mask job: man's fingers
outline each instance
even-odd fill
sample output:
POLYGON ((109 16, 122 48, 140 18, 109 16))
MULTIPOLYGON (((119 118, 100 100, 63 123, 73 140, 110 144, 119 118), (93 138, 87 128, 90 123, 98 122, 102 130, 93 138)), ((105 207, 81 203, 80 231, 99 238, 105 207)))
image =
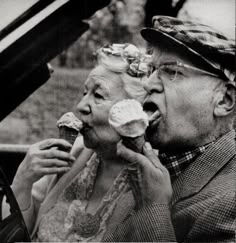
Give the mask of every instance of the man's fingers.
POLYGON ((125 160, 125 161, 130 162, 131 165, 134 165, 135 163, 139 165, 141 169, 153 170, 155 168, 154 167, 161 171, 163 171, 163 167, 164 168, 159 159, 156 155, 154 151, 152 149, 150 144, 146 142, 143 148, 144 155, 135 152, 129 149, 120 142, 119 142, 117 146, 117 152, 118 156, 125 160))
POLYGON ((117 145, 117 155, 125 161, 126 161, 133 165, 133 164, 137 164, 136 163, 142 167, 145 167, 146 163, 150 163, 143 155, 135 152, 129 149, 120 142, 117 145))
POLYGON ((58 147, 66 149, 69 149, 73 146, 70 143, 63 139, 57 139, 51 138, 53 139, 47 139, 40 142, 38 144, 39 149, 42 150, 49 149, 53 147, 58 147))
POLYGON ((145 156, 149 159, 156 168, 162 168, 163 166, 160 161, 156 154, 152 148, 150 143, 146 142, 145 143, 143 147, 143 152, 145 156))

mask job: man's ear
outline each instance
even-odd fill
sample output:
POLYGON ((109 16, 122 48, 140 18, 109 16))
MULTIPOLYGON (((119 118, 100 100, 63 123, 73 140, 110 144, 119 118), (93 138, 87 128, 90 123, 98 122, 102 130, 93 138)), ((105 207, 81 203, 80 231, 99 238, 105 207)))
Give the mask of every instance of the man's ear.
POLYGON ((216 94, 215 99, 216 103, 215 101, 214 115, 218 117, 222 116, 226 116, 233 112, 235 103, 235 87, 234 85, 229 83, 225 85, 225 88, 218 93, 216 94))

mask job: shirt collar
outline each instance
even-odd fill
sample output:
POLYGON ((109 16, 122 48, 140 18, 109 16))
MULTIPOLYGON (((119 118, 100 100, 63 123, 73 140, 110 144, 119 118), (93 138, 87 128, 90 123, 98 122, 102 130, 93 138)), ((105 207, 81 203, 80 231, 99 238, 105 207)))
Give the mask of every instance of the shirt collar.
POLYGON ((185 152, 178 154, 173 155, 169 155, 166 153, 159 153, 159 159, 168 170, 172 179, 179 176, 188 166, 191 162, 192 162, 207 149, 210 145, 214 143, 215 142, 212 142, 205 145, 199 147, 193 150, 185 152))

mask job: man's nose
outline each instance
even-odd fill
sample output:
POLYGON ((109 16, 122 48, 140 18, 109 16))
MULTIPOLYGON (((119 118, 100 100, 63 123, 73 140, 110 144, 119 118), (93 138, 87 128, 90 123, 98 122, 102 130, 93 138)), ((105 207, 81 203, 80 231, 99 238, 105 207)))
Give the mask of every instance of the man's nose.
POLYGON ((160 93, 163 92, 164 88, 162 81, 159 79, 155 73, 154 73, 144 82, 143 86, 145 90, 146 90, 148 94, 156 93, 160 93))
POLYGON ((77 107, 77 111, 82 115, 86 115, 90 113, 91 111, 89 103, 89 100, 87 96, 84 96, 78 104, 77 107))

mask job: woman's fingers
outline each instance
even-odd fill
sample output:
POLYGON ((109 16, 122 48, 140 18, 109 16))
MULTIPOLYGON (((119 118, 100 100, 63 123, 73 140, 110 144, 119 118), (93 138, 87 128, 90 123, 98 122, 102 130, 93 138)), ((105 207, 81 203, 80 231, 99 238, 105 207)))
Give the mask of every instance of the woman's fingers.
POLYGON ((64 173, 70 170, 70 167, 42 167, 44 168, 40 168, 38 169, 38 173, 42 176, 51 174, 55 174, 64 173))
POLYGON ((40 157, 43 158, 47 159, 56 158, 63 160, 70 161, 74 161, 75 159, 72 155, 66 152, 56 149, 52 149, 54 148, 47 150, 41 150, 39 154, 40 157))
POLYGON ((69 163, 62 160, 56 159, 46 159, 39 161, 38 164, 39 167, 69 167, 69 163))
POLYGON ((64 173, 68 171, 71 167, 68 161, 65 161, 57 159, 43 159, 37 158, 32 162, 32 166, 30 167, 31 175, 30 177, 34 178, 35 180, 38 179, 43 176, 49 174, 61 173, 64 172, 64 173))
POLYGON ((75 158, 67 152, 59 150, 59 148, 71 148, 71 145, 66 141, 62 139, 46 139, 46 140, 33 144, 29 149, 23 161, 19 167, 17 173, 18 177, 23 179, 26 178, 28 182, 28 184, 32 184, 45 174, 49 174, 65 172, 70 168, 70 163, 74 162, 75 158))
POLYGON ((58 147, 64 149, 71 149, 72 145, 70 143, 63 139, 57 139, 51 138, 53 139, 47 139, 35 144, 39 149, 40 150, 50 149, 50 148, 54 147, 58 147))

